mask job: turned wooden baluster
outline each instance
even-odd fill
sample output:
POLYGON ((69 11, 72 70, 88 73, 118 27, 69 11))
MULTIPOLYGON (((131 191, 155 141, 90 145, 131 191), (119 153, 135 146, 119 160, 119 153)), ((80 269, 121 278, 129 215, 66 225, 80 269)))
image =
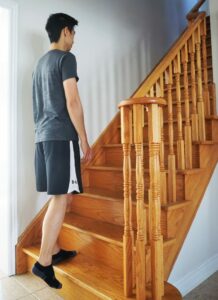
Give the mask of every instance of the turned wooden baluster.
POLYGON ((203 97, 202 78, 201 59, 201 45, 200 40, 201 42, 200 35, 200 27, 199 25, 195 33, 196 35, 196 46, 197 66, 197 105, 199 120, 199 139, 200 141, 204 141, 206 140, 205 125, 205 117, 204 106, 203 97))
MULTIPOLYGON (((161 202, 162 204, 166 204, 167 202, 167 190, 166 185, 167 187, 166 180, 166 172, 165 167, 164 144, 164 132, 163 113, 163 109, 160 105, 159 109, 160 117, 160 130, 161 134, 160 149, 160 172, 161 170, 160 177, 161 188, 160 192, 161 198, 161 202)), ((164 97, 164 85, 163 74, 162 74, 159 79, 156 83, 156 97, 164 97)))
POLYGON ((185 169, 185 165, 184 148, 184 144, 182 128, 182 118, 181 99, 181 95, 180 76, 181 72, 180 57, 180 52, 179 52, 174 61, 174 70, 176 82, 176 91, 177 111, 177 129, 178 133, 177 142, 177 165, 178 169, 182 170, 185 169))
POLYGON ((206 19, 205 17, 201 24, 201 29, 202 45, 203 69, 203 77, 204 95, 205 111, 205 115, 209 116, 211 113, 210 100, 208 84, 208 78, 207 59, 207 55, 206 34, 206 19))
POLYGON ((136 205, 137 227, 136 250, 136 263, 135 267, 136 275, 136 299, 139 300, 146 299, 145 286, 145 250, 146 236, 146 232, 144 232, 145 226, 145 221, 144 198, 144 177, 143 154, 143 138, 144 116, 144 105, 138 104, 133 104, 133 120, 134 136, 134 140, 136 155, 136 205))
POLYGON ((208 84, 209 89, 209 93, 211 98, 212 103, 211 104, 211 114, 216 116, 217 115, 216 102, 216 87, 215 83, 212 82, 208 84))
POLYGON ((191 116, 192 122, 192 140, 195 141, 199 141, 199 136, 198 121, 197 104, 196 85, 196 78, 195 59, 195 36, 194 33, 190 39, 189 39, 188 43, 190 56, 191 62, 191 92, 192 108, 192 112, 191 116))
POLYGON ((168 112, 168 138, 169 144, 168 165, 168 198, 169 202, 176 202, 176 163, 174 149, 174 138, 173 119, 173 115, 172 94, 172 86, 173 82, 172 69, 172 64, 170 64, 168 68, 165 72, 165 82, 167 86, 167 92, 168 112))
POLYGON ((184 82, 183 80, 184 86, 184 91, 185 111, 185 126, 184 130, 185 136, 185 163, 186 169, 191 169, 192 167, 192 143, 191 130, 190 117, 189 100, 188 71, 187 72, 188 56, 188 52, 187 45, 186 43, 182 50, 182 58, 183 70, 184 82))
POLYGON ((121 142, 123 146, 123 167, 124 189, 124 226, 123 245, 123 249, 124 283, 124 295, 127 297, 132 295, 133 285, 133 268, 134 270, 133 261, 134 256, 133 254, 134 238, 132 226, 132 196, 131 187, 132 183, 131 176, 131 155, 132 133, 132 110, 127 106, 123 106, 125 107, 121 107, 121 142))
POLYGON ((160 142, 161 138, 160 127, 160 117, 158 104, 150 104, 148 111, 149 140, 149 154, 150 166, 149 170, 150 174, 150 188, 149 193, 150 199, 149 204, 151 228, 151 268, 152 300, 161 300, 164 294, 163 255, 163 238, 161 234, 161 213, 160 190, 160 164, 159 160, 160 150, 160 142))

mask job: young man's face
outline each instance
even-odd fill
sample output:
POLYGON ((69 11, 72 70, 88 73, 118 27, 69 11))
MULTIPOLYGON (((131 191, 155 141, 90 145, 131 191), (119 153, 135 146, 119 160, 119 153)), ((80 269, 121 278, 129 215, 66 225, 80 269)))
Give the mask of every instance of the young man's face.
POLYGON ((71 32, 68 28, 65 28, 65 40, 67 51, 70 51, 73 45, 74 41, 74 38, 75 32, 73 28, 71 32))

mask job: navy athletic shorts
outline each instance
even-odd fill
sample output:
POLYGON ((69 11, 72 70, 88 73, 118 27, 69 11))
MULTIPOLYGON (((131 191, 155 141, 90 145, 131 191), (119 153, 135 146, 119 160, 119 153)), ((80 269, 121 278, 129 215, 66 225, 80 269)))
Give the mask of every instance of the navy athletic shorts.
POLYGON ((47 192, 48 195, 60 195, 70 193, 82 193, 83 191, 81 176, 80 161, 80 153, 78 141, 46 141, 44 142, 40 142, 35 144, 35 166, 36 184, 36 188, 38 192, 47 192))

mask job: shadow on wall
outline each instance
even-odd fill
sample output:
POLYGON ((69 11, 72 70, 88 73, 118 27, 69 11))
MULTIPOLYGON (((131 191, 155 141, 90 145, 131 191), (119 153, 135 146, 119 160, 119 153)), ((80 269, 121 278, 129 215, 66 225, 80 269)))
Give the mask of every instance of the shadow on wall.
POLYGON ((116 53, 110 53, 110 59, 105 59, 100 65, 91 67, 91 69, 95 69, 95 76, 91 77, 83 91, 82 100, 87 98, 89 102, 89 111, 85 110, 85 121, 90 125, 86 128, 92 144, 97 139, 99 135, 95 136, 95 132, 99 132, 99 124, 105 128, 111 120, 111 116, 114 116, 118 111, 117 105, 121 101, 130 98, 136 90, 141 82, 143 81, 152 68, 152 64, 150 39, 145 39, 147 40, 140 39, 123 55, 116 55, 116 53), (97 118, 97 122, 92 120, 97 118), (98 99, 98 103, 96 103, 96 99, 98 99))
MULTIPOLYGON (((45 38, 41 35, 35 32, 32 32, 25 35, 25 43, 28 47, 28 49, 25 56, 21 55, 22 59, 22 64, 25 64, 25 68, 23 68, 23 77, 21 89, 22 93, 21 97, 22 105, 22 134, 22 157, 25 162, 20 161, 20 168, 25 176, 18 180, 23 180, 22 185, 24 187, 29 187, 25 189, 26 197, 30 200, 26 204, 26 211, 21 211, 21 215, 27 211, 32 212, 38 211, 46 201, 47 195, 43 193, 37 193, 35 187, 34 164, 34 151, 35 147, 34 142, 34 124, 33 119, 32 96, 32 73, 36 62, 36 58, 39 58, 45 51, 45 38)), ((19 224, 19 228, 23 228, 23 224, 19 224)))

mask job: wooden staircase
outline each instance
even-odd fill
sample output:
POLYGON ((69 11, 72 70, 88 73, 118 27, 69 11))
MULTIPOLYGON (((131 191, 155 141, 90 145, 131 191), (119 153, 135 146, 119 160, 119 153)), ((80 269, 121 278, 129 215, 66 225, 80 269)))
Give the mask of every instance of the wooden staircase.
MULTIPOLYGON (((66 300, 115 300, 134 299, 173 300, 182 299, 178 290, 167 281, 180 250, 197 211, 218 160, 218 119, 216 115, 215 94, 212 71, 212 62, 210 32, 210 19, 197 11, 203 1, 199 1, 199 6, 192 11, 193 17, 189 17, 190 24, 160 63, 145 80, 130 99, 120 104, 121 110, 121 121, 119 112, 93 146, 94 157, 90 163, 82 167, 84 193, 72 196, 59 238, 60 246, 65 249, 75 249, 80 252, 76 257, 55 267, 57 278, 64 284, 59 294, 66 300), (160 175, 159 195, 155 203, 160 205, 160 217, 156 224, 160 224, 160 230, 154 228, 151 218, 159 214, 151 214, 153 174, 160 175), (158 155, 159 171, 152 167, 154 154, 151 146, 157 143, 159 148, 158 155), (155 237, 162 252, 159 259, 151 252, 156 249, 153 229, 157 233, 155 237), (200 83, 203 87, 202 98, 205 111, 202 116, 201 96, 200 83), (158 108, 160 118, 155 120, 154 107, 158 108), (164 98, 167 105, 160 108, 160 98, 164 98), (187 127, 191 132, 191 145, 186 133, 187 127), (140 144, 138 151, 136 156, 134 146, 140 144), (160 274, 155 273, 154 266, 161 270, 160 274), (200 51, 195 48, 196 43, 200 43, 200 51), (199 117, 196 125, 194 116, 199 117), (177 163, 173 169, 173 159, 177 163), (154 274, 159 277, 154 280, 154 274), (155 140, 155 133, 159 139, 155 140), (181 147, 183 140, 185 147, 181 147), (139 140, 141 133, 143 139, 139 140), (192 78, 196 73, 196 79, 192 78), (140 183, 144 175, 144 181, 140 183)), ((17 274, 28 272, 39 254, 41 235, 41 225, 47 204, 20 237, 17 246, 17 274)))

